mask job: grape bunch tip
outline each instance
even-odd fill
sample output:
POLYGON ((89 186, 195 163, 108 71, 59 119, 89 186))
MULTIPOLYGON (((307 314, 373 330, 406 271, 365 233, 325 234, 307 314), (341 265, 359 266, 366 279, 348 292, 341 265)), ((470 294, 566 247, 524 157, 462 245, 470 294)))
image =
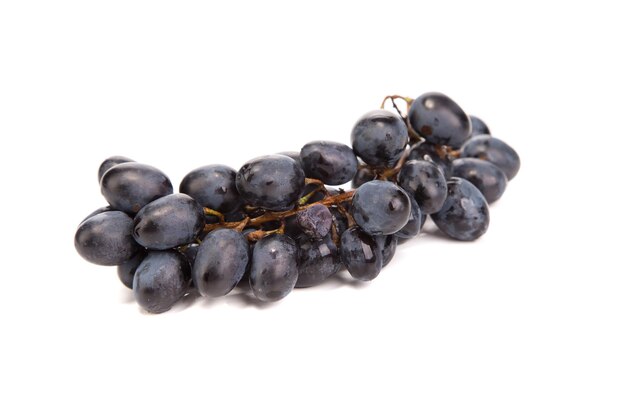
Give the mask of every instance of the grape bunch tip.
POLYGON ((308 142, 297 152, 286 152, 258 157, 247 162, 238 170, 217 163, 193 169, 184 177, 176 194, 167 174, 154 167, 120 156, 109 157, 99 167, 98 178, 102 194, 108 203, 82 220, 75 234, 75 249, 85 260, 100 265, 116 266, 120 281, 133 291, 137 304, 150 313, 163 313, 191 291, 209 297, 225 296, 238 286, 262 302, 279 301, 294 289, 316 286, 345 268, 355 280, 372 281, 392 259, 399 242, 419 236, 428 215, 443 234, 455 240, 472 241, 483 235, 489 227, 489 204, 499 199, 520 168, 520 159, 515 150, 503 141, 492 136, 487 124, 477 117, 469 115, 452 99, 442 93, 426 93, 414 99, 397 95, 385 97, 380 108, 364 114, 353 126, 350 145, 328 141, 308 142), (406 113, 401 111, 395 100, 405 101, 406 113), (351 182, 352 189, 334 188, 351 182), (384 108, 389 100, 394 111, 384 108))

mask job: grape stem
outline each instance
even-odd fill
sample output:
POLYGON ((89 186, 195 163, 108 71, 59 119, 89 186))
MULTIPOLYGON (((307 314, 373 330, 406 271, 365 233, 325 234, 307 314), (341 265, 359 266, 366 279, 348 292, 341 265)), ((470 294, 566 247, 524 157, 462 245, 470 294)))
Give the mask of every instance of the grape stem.
MULTIPOLYGON (((209 224, 205 225, 204 232, 208 233, 214 230, 225 228, 233 229, 241 231, 246 227, 257 227, 265 223, 273 221, 282 221, 283 223, 279 229, 268 231, 257 231, 253 232, 248 235, 250 240, 257 240, 267 234, 284 232, 284 219, 292 216, 302 211, 315 204, 322 204, 326 206, 337 206, 342 203, 351 200, 355 191, 340 192, 338 195, 328 196, 317 202, 298 206, 293 209, 285 211, 277 212, 268 211, 257 217, 251 218, 247 215, 242 221, 232 222, 223 221, 223 214, 219 223, 209 224)), ((220 213, 210 209, 205 208, 205 213, 219 217, 216 213, 220 213)), ((320 180, 315 180, 310 183, 316 183, 320 180)))

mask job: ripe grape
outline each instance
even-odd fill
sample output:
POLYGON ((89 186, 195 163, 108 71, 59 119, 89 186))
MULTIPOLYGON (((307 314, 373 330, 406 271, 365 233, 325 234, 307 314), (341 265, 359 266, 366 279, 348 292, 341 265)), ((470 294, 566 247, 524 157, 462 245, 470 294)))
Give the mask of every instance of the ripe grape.
POLYGON ((241 201, 235 182, 236 175, 236 171, 228 166, 215 164, 201 167, 189 172, 183 179, 180 184, 179 191, 190 196, 198 202, 201 206, 210 208, 223 213, 230 213, 239 209, 241 201))
POLYGON ((296 220, 299 227, 310 239, 319 240, 326 236, 330 231, 332 224, 332 214, 326 206, 321 204, 314 204, 297 213, 296 220))
POLYGON ((408 133, 407 128, 403 120, 396 114, 386 110, 375 110, 367 113, 358 120, 353 128, 351 136, 352 146, 354 153, 362 159, 365 163, 374 167, 393 167, 399 160, 408 142, 408 133))
POLYGON ((489 211, 487 202, 482 194, 473 184, 466 180, 461 178, 453 178, 447 184, 448 190, 448 194, 442 209, 438 212, 431 215, 431 217, 439 229, 447 235, 457 240, 468 241, 474 240, 481 236, 486 232, 489 225, 489 211))
POLYGON ((506 189, 507 181, 506 174, 491 162, 474 158, 460 158, 453 161, 452 168, 453 176, 465 179, 469 181, 479 189, 486 199, 488 203, 492 203, 500 198, 506 189))
POLYGON ((434 163, 442 172, 446 179, 451 177, 451 158, 438 152, 439 145, 435 145, 428 142, 422 142, 413 146, 410 151, 407 160, 422 160, 434 163))
POLYGON ((138 243, 147 248, 160 250, 167 249, 192 242, 203 229, 205 224, 203 208, 192 198, 185 194, 178 193, 162 197, 148 204, 140 210, 135 217, 134 222, 133 236, 138 243))
POLYGON ((310 142, 303 147, 300 154, 303 168, 307 177, 318 179, 329 185, 340 185, 352 180, 357 171, 357 160, 351 148, 343 144, 334 142, 322 141, 310 142))
POLYGON ((293 207, 299 198, 304 187, 305 177, 303 171, 297 162, 285 155, 270 155, 253 159, 243 165, 236 175, 236 186, 243 200, 250 205, 276 211, 287 210, 293 207))
POLYGON ((405 239, 413 238, 419 234, 422 225, 424 221, 423 218, 424 216, 418 204, 413 196, 409 194, 410 205, 411 207, 411 211, 409 219, 405 226, 400 230, 393 235, 405 239))
POLYGON ((377 243, 381 251, 382 259, 382 266, 383 268, 389 264, 395 254, 398 242, 397 234, 392 235, 382 235, 376 237, 377 243))
POLYGON ((117 266, 117 273, 120 280, 127 288, 132 289, 133 282, 135 273, 137 269, 148 253, 142 249, 135 253, 130 259, 121 264, 117 266))
POLYGON ((298 252, 296 245, 292 239, 286 235, 272 234, 262 239, 255 244, 253 251, 250 275, 250 285, 256 298, 262 301, 277 301, 283 298, 289 294, 295 286, 298 278, 298 268, 297 264, 298 252))
POLYGON ((520 158, 516 151, 503 141, 499 139, 490 136, 482 135, 473 138, 466 143, 461 150, 461 157, 477 158, 491 162, 503 171, 509 181, 513 179, 519 170, 521 165, 520 158))
POLYGON ((352 214, 356 223, 367 233, 371 235, 386 235, 396 233, 405 226, 408 221, 411 214, 411 204, 407 193, 395 184, 387 181, 374 180, 366 183, 357 189, 353 197, 352 204, 352 214))
POLYGON ((479 118, 475 116, 470 115, 469 117, 470 117, 472 128, 471 132, 470 137, 472 137, 480 135, 490 135, 490 131, 488 127, 484 121, 479 118))
POLYGON ((242 278, 247 268, 249 260, 249 250, 248 243, 243 234, 231 229, 218 229, 208 234, 200 245, 192 271, 192 278, 195 285, 201 295, 215 297, 226 295, 233 289, 242 278))
POLYGON ((142 308, 151 313, 161 313, 170 309, 188 290, 190 282, 190 269, 188 261, 179 253, 172 250, 166 251, 150 251, 135 272, 132 288, 136 301, 142 308))
POLYGON ((312 241, 305 237, 298 240, 299 249, 298 254, 298 276, 296 288, 303 288, 317 285, 324 281, 329 277, 339 271, 341 267, 341 262, 338 250, 330 236, 326 236, 323 240, 312 241))
POLYGON ((352 277, 361 280, 368 281, 376 278, 382 269, 383 259, 383 253, 375 238, 365 232, 357 226, 353 226, 345 231, 341 236, 341 241, 340 250, 341 260, 348 270, 352 277))
POLYGON ((135 214, 144 206, 150 202, 173 192, 172 184, 165 174, 159 170, 151 166, 134 162, 128 162, 116 165, 107 170, 103 176, 101 182, 101 191, 105 198, 113 208, 131 214, 135 214))
POLYGON ((84 259, 95 264, 109 266, 118 265, 128 260, 139 250, 139 246, 132 237, 133 220, 125 213, 118 211, 107 211, 93 216, 87 219, 80 224, 76 232, 74 241, 76 250, 84 259))
POLYGON ((447 196, 447 191, 446 180, 442 172, 434 163, 422 160, 409 160, 404 165, 400 171, 398 178, 398 183, 408 194, 413 196, 424 214, 430 214, 440 210, 447 196))
POLYGON ((367 182, 376 179, 376 174, 368 165, 363 165, 358 167, 357 171, 352 181, 352 188, 357 188, 367 182))
POLYGON ((462 110, 460 106, 446 95, 439 93, 427 93, 420 96, 412 102, 408 112, 408 120, 412 128, 430 143, 458 148, 470 137, 471 129, 471 123, 467 114, 462 110))

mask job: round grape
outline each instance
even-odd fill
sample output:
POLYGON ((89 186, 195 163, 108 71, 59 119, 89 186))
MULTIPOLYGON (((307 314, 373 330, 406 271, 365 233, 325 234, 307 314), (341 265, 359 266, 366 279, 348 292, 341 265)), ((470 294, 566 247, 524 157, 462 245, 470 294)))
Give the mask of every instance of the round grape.
POLYGON ((367 164, 376 167, 393 167, 399 160, 408 142, 408 133, 407 128, 403 120, 396 114, 386 110, 375 110, 367 113, 360 118, 353 128, 351 136, 351 141, 354 152, 359 157, 367 164))
POLYGON ((101 191, 105 198, 113 208, 131 214, 135 214, 144 206, 150 202, 166 195, 172 194, 173 190, 172 184, 165 174, 159 170, 151 166, 134 162, 127 162, 112 167, 106 171, 101 180, 101 191))
POLYGON ((326 236, 323 240, 313 241, 306 238, 307 237, 298 240, 299 249, 298 254, 298 276, 296 288, 303 288, 317 285, 324 281, 329 277, 339 271, 341 264, 338 250, 330 236, 326 236))
POLYGON ((256 298, 262 301, 277 301, 283 298, 289 294, 295 286, 298 278, 298 268, 297 264, 298 252, 296 245, 292 239, 286 235, 272 234, 262 239, 255 244, 253 251, 250 275, 250 285, 256 298))
POLYGON ((421 229, 423 222, 423 218, 424 216, 418 204, 413 196, 409 195, 410 202, 411 208, 411 213, 408 221, 406 225, 400 230, 394 234, 396 236, 400 238, 407 239, 412 238, 418 235, 421 229))
POLYGON ((480 135, 490 135, 490 131, 488 127, 484 121, 479 118, 475 116, 470 115, 469 118, 470 117, 472 128, 470 137, 472 137, 480 135))
POLYGON ((121 264, 117 266, 117 273, 120 280, 127 288, 132 289, 133 282, 135 273, 137 269, 148 253, 143 249, 138 251, 128 260, 121 264))
POLYGON ((253 159, 244 164, 237 174, 236 179, 236 186, 243 200, 250 205, 276 211, 287 210, 293 207, 299 198, 304 187, 305 178, 304 173, 295 160, 283 155, 270 155, 253 159))
POLYGON ((434 163, 422 160, 409 160, 404 165, 400 171, 398 178, 398 184, 409 194, 413 196, 424 214, 430 214, 440 210, 447 196, 447 191, 446 180, 443 174, 434 163))
POLYGON ((135 217, 134 221, 133 236, 138 243, 147 248, 161 250, 171 248, 191 242, 200 234, 205 224, 203 208, 192 198, 185 194, 178 193, 162 197, 148 204, 140 210, 135 217))
POLYGON ((368 166, 364 165, 359 166, 355 175, 352 181, 352 188, 357 188, 365 183, 375 179, 377 174, 368 166))
POLYGON ((447 235, 455 239, 465 241, 471 241, 476 239, 483 235, 487 230, 489 225, 489 211, 487 202, 482 194, 473 184, 466 180, 461 178, 453 178, 447 183, 448 193, 445 203, 440 211, 431 215, 431 217, 439 229, 447 235))
POLYGON ((239 209, 241 204, 241 200, 236 187, 236 171, 228 166, 215 164, 201 167, 189 172, 182 180, 179 188, 180 192, 189 195, 201 205, 223 213, 230 213, 239 209))
POLYGON ((452 168, 452 172, 454 177, 464 178, 472 183, 479 189, 486 199, 488 203, 492 203, 499 199, 505 191, 507 183, 506 174, 491 162, 474 158, 460 158, 453 161, 452 168))
POLYGON ((249 263, 249 250, 248 243, 243 234, 231 229, 218 229, 208 234, 203 241, 199 248, 192 271, 192 279, 200 294, 204 296, 219 297, 229 293, 243 277, 249 263))
POLYGON ((354 226, 345 231, 341 236, 340 254, 342 262, 347 268, 351 276, 359 280, 368 281, 376 278, 382 269, 383 259, 383 254, 375 238, 366 233, 358 227, 354 226))
POLYGON ((296 216, 297 224, 300 228, 310 239, 319 240, 328 235, 332 225, 332 215, 329 209, 325 205, 319 204, 314 204, 303 210, 298 212, 296 216))
POLYGON ((503 141, 499 139, 490 136, 482 135, 473 138, 466 143, 461 150, 461 157, 477 158, 491 162, 503 171, 509 181, 513 179, 519 171, 521 163, 520 158, 516 151, 503 141))
POLYGON ((376 236, 377 243, 381 251, 382 259, 382 266, 383 268, 389 264, 395 254, 398 242, 398 238, 397 235, 387 235, 383 236, 376 236))
POLYGON ((129 158, 122 156, 112 156, 103 161, 100 166, 98 172, 98 182, 100 182, 103 176, 107 170, 114 166, 122 163, 131 162, 136 162, 129 158))
POLYGON ((84 259, 95 264, 109 266, 118 265, 128 260, 139 250, 139 246, 132 237, 133 220, 125 213, 118 211, 108 211, 93 216, 82 222, 79 226, 75 236, 75 247, 77 251, 84 259))
POLYGON ((322 141, 310 142, 303 147, 300 154, 304 171, 307 177, 318 179, 329 185, 340 185, 352 180, 357 170, 357 160, 351 148, 343 144, 334 142, 322 141))
POLYGON ((440 93, 427 93, 422 95, 413 101, 409 109, 407 118, 412 128, 430 143, 458 148, 470 137, 471 129, 471 123, 468 115, 462 110, 460 106, 447 96, 440 93))
POLYGON ((374 180, 364 184, 356 190, 352 200, 352 214, 356 223, 367 233, 371 235, 386 235, 396 233, 406 225, 411 214, 411 204, 407 193, 395 184, 387 181, 374 180))

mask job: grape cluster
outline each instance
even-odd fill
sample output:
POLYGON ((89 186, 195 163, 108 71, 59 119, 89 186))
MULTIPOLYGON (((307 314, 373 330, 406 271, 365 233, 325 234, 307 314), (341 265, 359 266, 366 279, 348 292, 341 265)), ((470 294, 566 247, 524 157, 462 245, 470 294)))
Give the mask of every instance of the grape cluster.
POLYGON ((189 172, 182 181, 176 194, 169 178, 157 168, 119 156, 108 158, 99 166, 98 175, 101 191, 109 205, 95 211, 81 222, 75 235, 75 248, 83 258, 98 265, 116 265, 119 278, 125 286, 132 289, 139 305, 148 312, 159 313, 169 310, 180 298, 193 291, 208 297, 224 296, 239 286, 261 301, 278 301, 295 289, 316 285, 345 268, 353 278, 367 281, 376 278, 393 257, 398 243, 418 236, 428 215, 445 235, 461 241, 475 240, 485 233, 489 225, 489 204, 500 198, 508 183, 519 171, 520 159, 516 152, 504 142, 492 136, 486 124, 476 116, 468 116, 451 98, 439 93, 427 93, 415 99, 397 96, 387 96, 381 109, 365 113, 352 128, 351 147, 337 142, 317 141, 308 143, 300 151, 262 156, 246 162, 238 171, 223 165, 207 165, 189 172), (400 111, 394 100, 406 101, 406 115, 400 111), (387 100, 391 100, 396 112, 383 109, 387 100), (352 181, 353 189, 332 188, 352 181))

